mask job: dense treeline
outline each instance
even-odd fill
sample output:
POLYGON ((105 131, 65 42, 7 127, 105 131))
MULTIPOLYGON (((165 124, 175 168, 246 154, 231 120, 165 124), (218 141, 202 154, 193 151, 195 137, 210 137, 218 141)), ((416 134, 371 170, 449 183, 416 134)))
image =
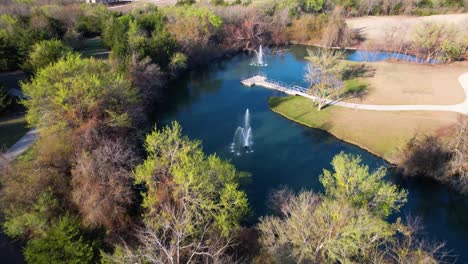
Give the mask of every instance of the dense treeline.
MULTIPOLYGON (((192 6, 180 6, 161 9, 151 6, 124 14, 110 12, 101 5, 38 5, 16 4, 0 16, 1 66, 3 70, 24 69, 32 73, 32 79, 21 86, 28 100, 22 101, 28 111, 26 116, 29 126, 39 128, 39 139, 27 153, 1 171, 1 187, 0 204, 4 217, 3 230, 11 237, 25 241, 24 255, 27 263, 197 263, 268 262, 319 262, 336 263, 359 262, 411 263, 424 260, 434 262, 443 257, 439 248, 428 247, 413 235, 417 229, 410 223, 388 220, 406 202, 406 192, 383 180, 385 171, 369 172, 358 157, 340 154, 333 161, 334 172, 325 171, 321 179, 325 189, 324 194, 282 192, 275 194, 278 216, 263 217, 257 226, 247 228, 244 223, 249 213, 249 204, 242 186, 250 177, 215 155, 208 156, 203 153, 200 142, 191 140, 182 135, 182 129, 177 122, 168 127, 155 129, 145 136, 145 108, 162 93, 168 79, 174 78, 188 67, 208 61, 229 51, 250 51, 261 44, 281 45, 289 42, 294 34, 326 34, 328 46, 347 45, 356 40, 344 23, 347 7, 337 9, 331 14, 309 14, 296 17, 283 2, 260 8, 237 6, 211 8, 192 6), (109 59, 84 58, 74 52, 83 38, 100 35, 111 51, 109 59), (310 243, 306 245, 299 239, 303 234, 310 243), (303 31, 303 21, 310 22, 303 31)), ((315 13, 329 10, 327 1, 307 1, 296 10, 315 13)))
POLYGON ((84 37, 95 36, 101 34, 101 27, 103 19, 109 15, 106 8, 100 5, 80 5, 76 4, 60 5, 37 5, 25 3, 16 3, 11 5, 1 6, 0 10, 0 71, 6 71, 22 68, 29 71, 28 67, 25 63, 34 45, 40 41, 56 39, 61 40, 68 45, 74 48, 79 48, 84 37))

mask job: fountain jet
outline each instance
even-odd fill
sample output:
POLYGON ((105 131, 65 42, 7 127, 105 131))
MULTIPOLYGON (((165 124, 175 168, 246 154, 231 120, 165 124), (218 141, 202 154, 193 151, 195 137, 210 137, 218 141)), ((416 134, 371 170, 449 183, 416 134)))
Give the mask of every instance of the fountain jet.
POLYGON ((231 152, 236 153, 236 155, 241 155, 242 151, 248 153, 252 152, 253 140, 252 129, 250 125, 250 116, 249 109, 247 109, 244 116, 244 125, 243 127, 239 126, 236 130, 234 136, 233 141, 231 144, 231 152))
POLYGON ((256 61, 251 63, 252 66, 267 66, 266 62, 265 64, 263 58, 264 53, 263 51, 262 44, 261 46, 260 44, 258 52, 257 50, 254 50, 256 55, 256 61))

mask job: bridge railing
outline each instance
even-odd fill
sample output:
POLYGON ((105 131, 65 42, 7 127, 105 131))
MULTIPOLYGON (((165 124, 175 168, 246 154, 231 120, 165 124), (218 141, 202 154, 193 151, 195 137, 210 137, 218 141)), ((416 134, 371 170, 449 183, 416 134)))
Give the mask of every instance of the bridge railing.
POLYGON ((307 93, 309 89, 297 85, 293 85, 285 83, 281 81, 274 80, 269 78, 266 78, 266 81, 275 85, 278 87, 282 87, 283 89, 281 90, 287 90, 300 92, 305 93, 307 93))

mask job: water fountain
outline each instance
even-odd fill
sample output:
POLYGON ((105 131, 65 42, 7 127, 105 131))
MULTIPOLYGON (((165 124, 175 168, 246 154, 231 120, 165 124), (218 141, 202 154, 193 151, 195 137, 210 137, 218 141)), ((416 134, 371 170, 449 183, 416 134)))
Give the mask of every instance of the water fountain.
POLYGON ((253 62, 249 65, 256 66, 260 66, 258 67, 267 66, 266 62, 265 64, 263 58, 264 54, 263 49, 261 44, 258 51, 256 50, 254 50, 256 55, 256 61, 253 62))
POLYGON ((247 109, 244 116, 244 126, 242 127, 237 127, 237 128, 234 135, 233 141, 231 144, 231 152, 235 153, 239 156, 242 152, 249 153, 253 152, 252 148, 253 144, 252 129, 250 125, 250 116, 249 109, 247 109))

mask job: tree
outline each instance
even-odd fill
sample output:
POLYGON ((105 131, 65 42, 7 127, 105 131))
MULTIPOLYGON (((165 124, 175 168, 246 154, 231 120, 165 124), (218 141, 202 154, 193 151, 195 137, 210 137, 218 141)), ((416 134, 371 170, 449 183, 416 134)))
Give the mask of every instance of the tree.
POLYGON ((415 27, 412 33, 412 37, 410 43, 412 49, 419 57, 424 58, 426 62, 430 62, 432 60, 437 60, 450 62, 451 61, 460 59, 466 51, 468 44, 466 40, 455 27, 448 27, 448 26, 431 23, 425 23, 415 27))
POLYGON ((326 196, 335 199, 348 201, 355 206, 360 208, 364 207, 368 207, 369 211, 381 217, 386 217, 400 208, 406 201, 407 192, 398 190, 397 186, 384 181, 386 171, 383 167, 371 173, 369 171, 369 167, 365 165, 361 165, 361 158, 341 152, 333 158, 332 163, 333 173, 325 169, 320 181, 324 187, 326 196))
POLYGON ((163 95, 162 89, 163 89, 165 82, 162 71, 159 66, 151 62, 151 60, 148 56, 140 60, 137 55, 133 54, 128 66, 128 77, 131 81, 133 86, 139 89, 139 93, 142 101, 145 105, 149 105, 157 99, 160 99, 163 95))
POLYGON ((211 51, 212 54, 216 38, 223 26, 223 21, 221 17, 212 12, 208 8, 191 6, 186 6, 182 7, 171 7, 164 10, 168 18, 167 26, 169 31, 176 39, 183 52, 187 54, 196 61, 202 60, 204 56, 208 56, 211 51))
POLYGON ((51 221, 60 210, 58 202, 51 188, 49 187, 39 195, 38 200, 33 202, 33 204, 29 210, 23 211, 18 208, 14 210, 10 209, 6 211, 5 222, 3 223, 3 227, 6 234, 11 237, 20 238, 25 235, 32 237, 42 237, 47 233, 51 225, 51 221))
POLYGON ((91 151, 90 153, 83 151, 76 161, 76 164, 72 171, 72 178, 71 182, 72 188, 71 196, 83 219, 83 223, 87 226, 94 228, 105 227, 108 233, 112 233, 117 232, 126 227, 129 218, 128 213, 133 201, 133 194, 132 185, 133 183, 132 170, 136 162, 136 155, 126 142, 118 140, 102 140, 97 148, 91 151))
POLYGON ((135 171, 135 183, 145 187, 142 206, 145 210, 143 218, 145 225, 139 233, 139 245, 122 256, 112 256, 121 260, 127 258, 138 258, 141 262, 156 263, 209 262, 226 257, 227 249, 233 245, 233 236, 238 228, 240 222, 248 211, 248 201, 245 193, 239 190, 239 184, 247 175, 237 172, 233 166, 213 155, 206 157, 201 150, 199 142, 190 140, 181 135, 181 126, 177 123, 173 123, 171 127, 167 127, 160 131, 155 131, 147 136, 145 146, 148 156, 145 162, 137 167, 135 171))
POLYGON ((177 44, 174 38, 169 32, 166 27, 166 18, 162 12, 155 6, 139 10, 136 10, 129 15, 125 15, 117 18, 112 17, 107 22, 103 33, 104 39, 104 43, 112 49, 112 56, 126 62, 134 54, 141 58, 150 57, 153 63, 158 64, 162 69, 166 69, 170 62, 170 58, 177 49, 177 44))
POLYGON ((343 52, 325 50, 324 48, 316 51, 308 50, 309 56, 305 58, 309 61, 305 78, 310 84, 309 94, 317 98, 313 102, 317 104, 319 112, 323 106, 327 104, 329 99, 337 95, 342 85, 342 81, 340 80, 341 72, 340 63, 343 56, 343 52))
POLYGON ((0 15, 0 71, 6 71, 15 69, 20 60, 20 56, 18 48, 15 42, 14 35, 18 28, 18 21, 8 14, 0 15))
POLYGON ((452 149, 452 152, 450 165, 452 169, 452 173, 455 177, 451 180, 453 185, 463 193, 468 193, 468 117, 461 117, 458 121, 457 125, 455 129, 455 135, 452 140, 450 145, 450 149, 452 149))
POLYGON ((225 11, 230 13, 228 17, 226 14, 227 20, 224 27, 225 37, 228 44, 234 47, 238 47, 244 50, 251 50, 260 45, 267 36, 269 25, 265 16, 253 8, 239 8, 235 9, 232 9, 225 11))
POLYGON ((324 8, 325 0, 306 0, 305 3, 305 10, 311 12, 309 11, 317 12, 321 11, 324 8))
POLYGON ((71 48, 65 45, 59 40, 46 40, 39 42, 34 45, 27 61, 26 60, 25 68, 33 72, 37 72, 38 70, 56 62, 61 59, 67 56, 72 50, 71 48))
POLYGON ((346 201, 331 200, 326 198, 322 198, 311 192, 306 191, 296 195, 289 195, 288 199, 281 205, 281 217, 268 216, 261 218, 258 227, 261 233, 260 242, 265 250, 281 263, 347 263, 353 260, 360 262, 364 260, 369 252, 386 243, 394 233, 390 225, 381 219, 375 217, 363 208, 356 208, 346 201))
POLYGON ((30 125, 39 128, 69 130, 75 131, 80 137, 76 137, 77 140, 84 141, 91 136, 105 132, 110 133, 123 129, 131 127, 132 123, 132 117, 137 117, 138 110, 137 106, 138 98, 136 89, 132 87, 130 81, 112 69, 109 62, 92 58, 84 59, 77 55, 70 55, 56 63, 38 71, 36 75, 31 82, 22 85, 23 91, 30 99, 22 102, 29 109, 26 118, 30 125))
POLYGON ((274 263, 437 263, 444 259, 443 244, 432 247, 422 240, 418 238, 417 233, 419 225, 417 221, 408 221, 404 224, 399 218, 393 223, 384 220, 390 213, 398 209, 406 200, 406 193, 402 191, 397 191, 395 186, 383 181, 381 170, 370 174, 367 167, 360 164, 360 158, 342 153, 334 157, 332 163, 335 173, 331 173, 325 170, 321 180, 325 190, 324 195, 317 195, 310 191, 302 191, 298 195, 286 190, 279 190, 272 195, 274 204, 280 215, 262 217, 258 226, 263 253, 262 257, 266 259, 278 260, 274 263))
POLYGON ((2 188, 0 194, 0 204, 5 220, 2 226, 6 234, 15 238, 36 238, 44 235, 51 226, 54 219, 63 212, 63 208, 68 205, 69 185, 69 177, 67 174, 72 154, 71 152, 72 148, 67 140, 69 136, 58 133, 53 133, 49 130, 48 137, 40 137, 27 153, 13 163, 8 165, 0 170, 0 179, 2 188))
POLYGON ((94 256, 92 243, 84 239, 80 228, 78 219, 69 215, 65 215, 59 219, 57 223, 50 229, 44 237, 31 240, 27 243, 24 253, 25 259, 29 264, 46 264, 73 263, 77 264, 86 263, 91 263, 94 256))
POLYGON ((322 33, 322 44, 326 47, 337 47, 344 48, 352 46, 355 37, 353 32, 349 29, 346 23, 346 15, 344 9, 338 6, 333 10, 333 12, 329 18, 327 25, 322 33))

